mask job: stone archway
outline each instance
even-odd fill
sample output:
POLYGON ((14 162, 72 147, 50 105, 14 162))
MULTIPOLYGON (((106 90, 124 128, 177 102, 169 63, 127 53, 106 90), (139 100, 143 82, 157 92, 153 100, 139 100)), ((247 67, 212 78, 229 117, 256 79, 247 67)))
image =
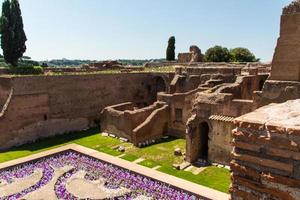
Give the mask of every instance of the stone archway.
POLYGON ((199 159, 208 160, 209 158, 209 134, 211 130, 211 126, 208 120, 202 119, 197 118, 196 114, 195 114, 188 120, 187 124, 186 135, 186 161, 192 163, 198 160, 199 159))
POLYGON ((264 87, 265 79, 264 81, 263 79, 259 81, 259 91, 262 91, 263 89, 263 85, 264 87))
POLYGON ((152 82, 147 85, 147 89, 150 97, 150 104, 151 104, 156 101, 157 101, 157 94, 160 92, 168 92, 168 87, 169 87, 168 83, 163 76, 155 75, 157 76, 153 76, 151 81, 152 82))
POLYGON ((161 76, 157 76, 156 78, 155 76, 155 89, 156 93, 161 92, 166 92, 167 90, 167 86, 165 81, 161 76))
POLYGON ((199 136, 199 151, 198 158, 206 160, 208 159, 208 151, 209 131, 209 127, 208 123, 204 121, 199 124, 198 132, 199 136))

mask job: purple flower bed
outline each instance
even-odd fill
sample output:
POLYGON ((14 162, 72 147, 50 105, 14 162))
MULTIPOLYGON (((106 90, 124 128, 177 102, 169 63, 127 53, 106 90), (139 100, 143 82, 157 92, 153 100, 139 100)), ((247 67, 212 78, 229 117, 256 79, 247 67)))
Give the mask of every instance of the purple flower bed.
POLYGON ((66 187, 67 180, 73 175, 79 171, 82 170, 87 173, 84 178, 87 180, 97 180, 101 178, 105 179, 105 187, 112 189, 125 188, 129 190, 129 193, 113 198, 115 199, 126 200, 133 199, 141 195, 153 198, 153 199, 172 200, 194 200, 198 198, 186 192, 175 189, 167 185, 143 176, 134 173, 128 170, 117 167, 107 163, 84 155, 73 151, 69 151, 49 157, 43 158, 34 162, 24 164, 5 170, 0 171, 0 180, 4 180, 11 184, 15 178, 24 178, 30 176, 37 169, 43 169, 43 174, 41 180, 34 185, 18 193, 8 196, 0 198, 0 200, 8 200, 19 199, 30 193, 31 193, 44 186, 51 181, 54 175, 54 171, 53 167, 57 168, 65 166, 72 166, 73 168, 58 178, 54 186, 55 193, 58 199, 80 199, 68 191, 66 187))

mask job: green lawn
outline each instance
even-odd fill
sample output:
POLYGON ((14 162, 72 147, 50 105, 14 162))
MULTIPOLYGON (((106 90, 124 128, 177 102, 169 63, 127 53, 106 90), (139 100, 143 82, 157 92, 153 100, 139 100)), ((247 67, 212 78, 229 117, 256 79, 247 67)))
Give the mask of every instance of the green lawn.
POLYGON ((125 155, 121 157, 122 159, 132 162, 138 159, 139 157, 129 154, 125 154, 125 155))
POLYGON ((194 175, 193 173, 185 171, 180 171, 175 169, 170 166, 168 166, 164 165, 158 169, 159 171, 181 178, 202 185, 218 190, 223 192, 228 193, 229 188, 230 184, 231 183, 229 170, 223 168, 211 167, 206 168, 204 171, 197 175, 194 175))
POLYGON ((158 165, 162 166, 158 170, 171 175, 188 180, 195 183, 216 189, 223 192, 228 192, 230 181, 230 172, 227 170, 214 167, 209 167, 198 175, 195 175, 190 172, 179 171, 172 168, 172 164, 176 163, 180 164, 183 160, 183 157, 174 156, 174 149, 177 148, 185 149, 185 140, 181 139, 171 138, 165 140, 157 144, 142 148, 138 148, 129 143, 125 143, 115 138, 101 136, 98 129, 91 129, 86 131, 70 133, 54 137, 41 140, 31 144, 27 144, 19 147, 13 148, 5 152, 0 152, 0 163, 51 149, 68 144, 73 143, 77 144, 115 156, 123 154, 113 149, 119 145, 123 145, 126 149, 125 155, 121 158, 132 162, 138 158, 144 158, 145 160, 138 164, 151 168, 152 168, 158 165))
POLYGON ((150 168, 153 168, 157 166, 159 166, 159 164, 153 161, 149 160, 145 160, 137 164, 150 168))

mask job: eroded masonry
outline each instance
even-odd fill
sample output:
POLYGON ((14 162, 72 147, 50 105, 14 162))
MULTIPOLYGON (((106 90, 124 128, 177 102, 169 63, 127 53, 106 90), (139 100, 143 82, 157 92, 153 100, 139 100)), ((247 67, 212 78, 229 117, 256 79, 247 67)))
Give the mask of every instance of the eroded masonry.
POLYGON ((188 53, 179 54, 179 61, 175 63, 148 63, 144 67, 175 66, 175 72, 145 72, 131 73, 127 70, 122 73, 48 76, 4 77, 0 78, 0 148, 5 149, 46 137, 73 131, 83 130, 98 124, 102 131, 125 139, 139 147, 150 145, 165 135, 186 138, 186 161, 192 163, 205 160, 209 163, 231 164, 233 174, 232 199, 299 199, 300 194, 299 155, 300 147, 298 115, 292 109, 300 107, 299 100, 278 106, 283 110, 271 114, 279 108, 275 105, 256 110, 271 103, 281 103, 300 98, 300 5, 299 1, 295 1, 283 10, 280 33, 272 64, 252 63, 204 63, 200 49, 193 45, 188 53), (289 114, 291 121, 282 120, 273 126, 274 115, 281 115, 280 112, 289 114), (254 112, 243 117, 239 116, 254 112), (290 108, 287 112, 284 107, 290 108))

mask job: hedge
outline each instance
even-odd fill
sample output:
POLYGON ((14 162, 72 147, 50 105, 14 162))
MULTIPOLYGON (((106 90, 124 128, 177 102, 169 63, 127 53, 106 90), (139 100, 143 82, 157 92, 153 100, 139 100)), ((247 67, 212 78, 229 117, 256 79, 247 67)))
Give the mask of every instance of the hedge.
POLYGON ((43 68, 40 66, 20 66, 18 67, 14 67, 10 69, 10 72, 13 74, 20 74, 25 75, 34 74, 32 75, 42 74, 44 73, 43 68))

